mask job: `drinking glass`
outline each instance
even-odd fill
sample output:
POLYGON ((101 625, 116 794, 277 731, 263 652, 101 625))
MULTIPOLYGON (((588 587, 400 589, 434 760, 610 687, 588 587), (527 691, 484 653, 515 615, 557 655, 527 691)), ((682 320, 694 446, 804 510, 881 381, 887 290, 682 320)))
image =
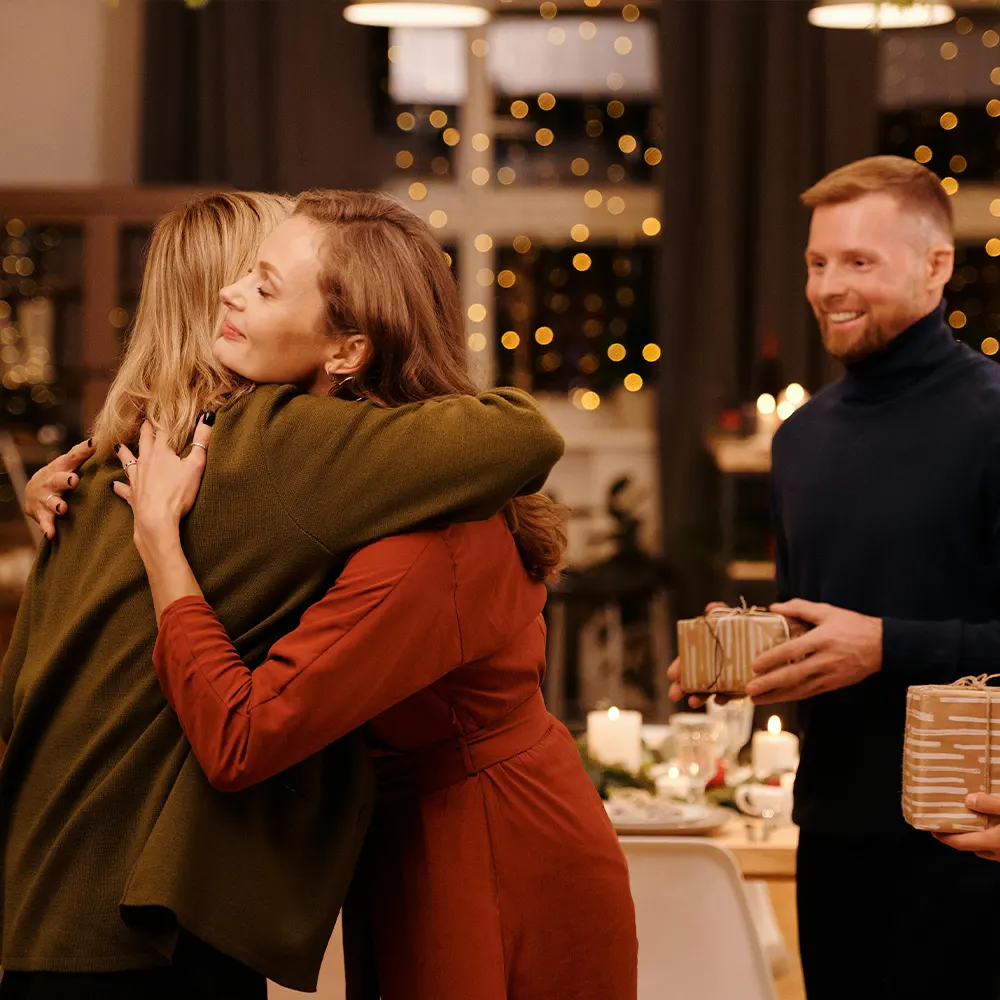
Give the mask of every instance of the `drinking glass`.
POLYGON ((689 778, 692 790, 691 797, 696 802, 703 802, 706 784, 716 773, 718 762, 721 727, 716 719, 705 714, 685 713, 676 713, 670 717, 677 766, 682 774, 689 778))
POLYGON ((732 774, 738 765, 738 757, 740 752, 750 739, 752 731, 754 711, 753 702, 748 698, 734 698, 723 704, 719 704, 713 695, 707 704, 707 713, 719 723, 721 731, 722 756, 726 766, 727 774, 732 774))

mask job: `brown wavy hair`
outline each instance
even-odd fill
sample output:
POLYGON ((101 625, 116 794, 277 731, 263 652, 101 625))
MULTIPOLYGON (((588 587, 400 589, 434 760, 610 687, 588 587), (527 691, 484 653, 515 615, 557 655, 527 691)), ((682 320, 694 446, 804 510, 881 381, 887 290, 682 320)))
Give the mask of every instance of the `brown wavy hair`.
MULTIPOLYGON (((478 391, 469 373, 464 320, 457 286, 442 250, 428 226, 392 198, 379 192, 313 190, 299 196, 294 214, 308 218, 326 231, 321 254, 320 288, 326 302, 326 317, 330 336, 362 335, 367 339, 366 357, 341 391, 386 407, 478 391)), ((528 574, 535 580, 555 579, 565 564, 567 509, 539 493, 510 500, 503 510, 528 574)))

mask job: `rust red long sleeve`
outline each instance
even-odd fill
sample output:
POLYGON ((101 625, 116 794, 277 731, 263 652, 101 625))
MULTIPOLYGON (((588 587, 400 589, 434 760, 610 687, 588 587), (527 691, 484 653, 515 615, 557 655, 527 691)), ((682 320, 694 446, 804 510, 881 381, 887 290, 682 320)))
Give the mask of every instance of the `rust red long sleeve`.
POLYGON ((287 769, 466 662, 488 655, 530 624, 544 606, 545 588, 527 579, 502 516, 490 520, 380 540, 356 552, 325 597, 306 611, 298 627, 274 645, 265 661, 251 673, 240 658, 212 608, 201 598, 181 598, 164 610, 153 661, 164 692, 178 716, 198 760, 215 788, 236 791, 287 769))

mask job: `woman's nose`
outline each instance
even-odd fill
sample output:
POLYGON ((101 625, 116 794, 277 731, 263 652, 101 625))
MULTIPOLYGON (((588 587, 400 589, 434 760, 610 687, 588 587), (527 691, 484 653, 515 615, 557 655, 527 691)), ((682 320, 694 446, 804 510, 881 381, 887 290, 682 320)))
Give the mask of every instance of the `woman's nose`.
POLYGON ((227 307, 233 309, 241 309, 244 300, 239 288, 239 283, 235 283, 224 287, 220 290, 220 301, 227 307))

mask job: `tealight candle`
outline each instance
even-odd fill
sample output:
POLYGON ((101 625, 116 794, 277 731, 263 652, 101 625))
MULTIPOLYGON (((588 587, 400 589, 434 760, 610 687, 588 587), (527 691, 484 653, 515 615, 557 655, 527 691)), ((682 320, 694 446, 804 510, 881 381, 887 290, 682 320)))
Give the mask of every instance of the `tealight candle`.
POLYGON ((794 734, 782 731, 781 720, 777 715, 769 718, 767 731, 758 731, 754 733, 752 741, 752 765, 755 776, 762 779, 776 773, 795 770, 798 762, 799 748, 799 740, 794 734))
POLYGON ((638 771, 642 760, 641 734, 642 716, 638 711, 619 710, 616 706, 604 711, 590 711, 587 717, 587 741, 589 754, 594 759, 606 764, 617 764, 632 772, 638 771))

